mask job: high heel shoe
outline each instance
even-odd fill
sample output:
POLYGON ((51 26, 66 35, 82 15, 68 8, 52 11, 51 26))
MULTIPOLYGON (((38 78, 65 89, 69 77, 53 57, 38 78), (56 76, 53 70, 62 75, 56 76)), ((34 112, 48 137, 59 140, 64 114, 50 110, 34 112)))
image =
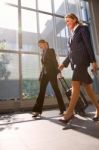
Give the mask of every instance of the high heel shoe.
POLYGON ((32 115, 32 117, 36 117, 41 116, 40 112, 33 112, 32 115))
POLYGON ((93 121, 99 121, 99 116, 95 116, 93 119, 93 121))
POLYGON ((74 116, 73 114, 70 118, 66 119, 59 119, 59 121, 65 124, 66 124, 74 118, 74 116))

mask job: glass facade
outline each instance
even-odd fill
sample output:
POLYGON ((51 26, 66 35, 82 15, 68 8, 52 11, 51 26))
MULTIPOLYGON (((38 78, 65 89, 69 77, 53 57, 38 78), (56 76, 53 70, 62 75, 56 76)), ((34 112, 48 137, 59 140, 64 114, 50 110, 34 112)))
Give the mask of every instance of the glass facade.
MULTIPOLYGON (((64 59, 67 54, 68 50, 68 46, 67 41, 69 36, 69 32, 66 26, 65 27, 64 17, 67 13, 72 12, 76 14, 80 19, 80 20, 89 24, 90 18, 88 7, 88 1, 78 0, 23 0, 1 0, 0 3, 0 84, 0 100, 9 100, 16 99, 20 100, 27 99, 33 99, 33 97, 37 97, 39 89, 39 84, 38 80, 41 68, 40 57, 40 53, 39 49, 37 45, 37 41, 41 38, 46 39, 49 43, 50 47, 54 48, 57 56, 58 62, 61 63, 64 59)), ((72 73, 70 67, 63 71, 63 76, 64 75, 66 79, 70 79, 72 73)), ((54 95, 49 83, 49 87, 47 89, 46 95, 54 95)))
POLYGON ((48 12, 52 13, 52 1, 50 0, 45 0, 47 1, 43 0, 39 0, 37 1, 38 3, 38 10, 45 11, 43 12, 48 12))
POLYGON ((37 25, 36 12, 33 12, 29 10, 22 9, 21 11, 22 19, 22 51, 32 52, 36 52, 38 51, 37 42, 37 25))
POLYGON ((0 49, 4 49, 8 50, 10 49, 17 50, 18 48, 18 9, 16 6, 15 8, 11 6, 9 6, 5 4, 2 1, 2 3, 0 2, 1 3, 0 6, 0 49))
POLYGON ((22 57, 22 95, 24 100, 24 98, 31 99, 32 97, 36 97, 38 94, 39 86, 39 82, 38 80, 40 72, 39 63, 39 56, 35 54, 36 55, 32 54, 34 55, 28 54, 23 54, 22 57))
POLYGON ((18 99, 18 101, 20 97, 19 86, 19 59, 18 54, 8 53, 0 53, 0 100, 11 100, 18 99))
POLYGON ((66 14, 66 8, 65 1, 63 0, 57 0, 59 1, 55 0, 54 1, 54 10, 53 10, 55 14, 65 16, 66 14))

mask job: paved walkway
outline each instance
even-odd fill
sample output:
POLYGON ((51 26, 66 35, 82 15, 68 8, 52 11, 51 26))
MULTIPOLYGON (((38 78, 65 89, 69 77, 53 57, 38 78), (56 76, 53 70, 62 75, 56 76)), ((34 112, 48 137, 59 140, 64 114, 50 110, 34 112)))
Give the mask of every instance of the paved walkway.
POLYGON ((59 114, 59 110, 50 110, 44 111, 41 118, 36 119, 36 120, 32 118, 32 116, 30 112, 23 113, 3 114, 0 115, 0 150, 89 150, 87 149, 94 150, 99 150, 99 122, 96 123, 91 120, 93 119, 91 119, 94 115, 95 111, 93 107, 89 106, 86 111, 89 114, 86 118, 76 115, 72 122, 70 126, 65 126, 57 120, 61 117, 57 114, 59 114))

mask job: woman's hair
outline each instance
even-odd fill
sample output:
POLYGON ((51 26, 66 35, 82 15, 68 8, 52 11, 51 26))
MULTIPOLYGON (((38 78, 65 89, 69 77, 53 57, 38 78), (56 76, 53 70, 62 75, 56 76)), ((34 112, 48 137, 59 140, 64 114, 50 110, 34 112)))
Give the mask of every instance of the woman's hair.
POLYGON ((41 39, 37 42, 40 43, 45 43, 47 42, 43 39, 41 39))
POLYGON ((71 13, 67 15, 66 14, 65 19, 68 18, 70 18, 74 20, 75 18, 76 22, 76 23, 80 23, 77 16, 75 14, 71 13))
POLYGON ((43 39, 41 39, 38 41, 38 45, 40 43, 46 43, 49 48, 49 45, 47 41, 43 39))
POLYGON ((41 39, 37 42, 40 43, 47 43, 48 45, 48 42, 43 39, 41 39))

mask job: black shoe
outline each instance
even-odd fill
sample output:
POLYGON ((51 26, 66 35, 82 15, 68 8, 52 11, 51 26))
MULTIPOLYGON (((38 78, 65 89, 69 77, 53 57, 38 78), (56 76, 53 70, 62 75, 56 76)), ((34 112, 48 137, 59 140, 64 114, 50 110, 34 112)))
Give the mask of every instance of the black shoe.
POLYGON ((63 113, 65 112, 60 112, 59 115, 62 116, 63 116, 63 113))
POLYGON ((40 117, 41 115, 41 113, 39 112, 32 112, 32 117, 40 117))
POLYGON ((99 116, 97 116, 93 118, 93 121, 99 121, 99 116))

